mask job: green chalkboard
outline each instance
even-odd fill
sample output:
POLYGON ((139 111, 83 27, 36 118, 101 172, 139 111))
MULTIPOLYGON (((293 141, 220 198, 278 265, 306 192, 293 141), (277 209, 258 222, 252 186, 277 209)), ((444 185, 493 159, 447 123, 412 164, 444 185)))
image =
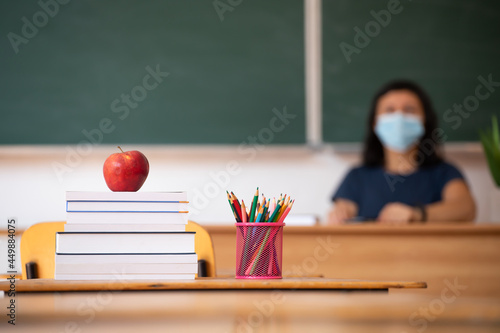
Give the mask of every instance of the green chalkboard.
POLYGON ((105 143, 200 144, 240 144, 253 135, 262 143, 305 143, 303 1, 299 0, 256 1, 220 0, 179 1, 175 0, 141 1, 113 1, 25 0, 21 1, 2 1, 0 5, 0 99, 1 103, 0 144, 73 144, 88 140, 105 143), (290 117, 282 127, 280 121, 271 126, 270 121, 285 108, 290 117), (152 74, 158 71, 168 74, 152 74))
MULTIPOLYGON (((500 2, 493 0, 488 1, 440 0, 399 1, 377 0, 323 0, 323 126, 324 140, 328 142, 360 142, 365 134, 365 123, 371 98, 377 89, 387 81, 399 78, 411 79, 422 85, 430 93, 441 125, 450 141, 478 141, 478 129, 490 126, 491 114, 500 114, 500 86, 495 87, 488 97, 476 106, 474 98, 469 98, 466 102, 471 111, 460 114, 447 112, 455 104, 463 104, 466 98, 475 95, 476 86, 481 83, 477 77, 492 75, 493 81, 500 82, 500 2), (363 40, 353 28, 359 28, 369 38, 369 42, 363 40), (342 44, 348 50, 346 58, 340 44, 345 43, 358 49, 354 50, 342 44), (393 11, 389 20, 380 11, 393 11), (380 23, 374 17, 379 17, 380 23)), ((483 95, 488 91, 480 90, 483 95)))

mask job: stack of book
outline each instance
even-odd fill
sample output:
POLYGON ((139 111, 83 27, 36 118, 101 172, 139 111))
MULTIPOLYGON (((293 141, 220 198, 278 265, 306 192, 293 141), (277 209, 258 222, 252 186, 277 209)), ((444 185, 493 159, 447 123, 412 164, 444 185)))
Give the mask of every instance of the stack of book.
POLYGON ((195 232, 185 232, 187 222, 188 204, 186 192, 66 192, 67 221, 64 232, 56 233, 55 279, 64 280, 111 280, 162 279, 194 279, 198 269, 197 256, 195 252, 194 240, 195 232))

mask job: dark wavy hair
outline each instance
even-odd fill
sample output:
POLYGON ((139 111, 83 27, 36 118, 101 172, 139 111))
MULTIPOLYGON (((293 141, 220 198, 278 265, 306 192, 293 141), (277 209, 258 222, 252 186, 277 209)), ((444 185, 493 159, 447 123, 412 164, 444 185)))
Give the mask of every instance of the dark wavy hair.
POLYGON ((425 118, 425 123, 424 125, 425 133, 420 140, 418 147, 417 160, 419 167, 426 167, 438 164, 443 161, 441 155, 440 142, 433 137, 433 133, 438 127, 438 120, 431 101, 426 92, 419 86, 413 82, 405 80, 396 80, 386 84, 377 92, 372 101, 368 118, 367 129, 367 133, 365 138, 363 154, 363 165, 368 166, 384 166, 384 152, 382 144, 375 133, 374 130, 376 110, 379 99, 388 92, 396 90, 407 90, 417 95, 423 107, 425 118))

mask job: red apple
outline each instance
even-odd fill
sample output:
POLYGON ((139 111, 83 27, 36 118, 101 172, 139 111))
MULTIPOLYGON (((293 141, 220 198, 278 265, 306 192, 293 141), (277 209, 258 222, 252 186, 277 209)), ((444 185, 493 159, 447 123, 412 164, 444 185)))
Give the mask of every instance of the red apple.
POLYGON ((149 172, 149 163, 146 157, 140 151, 129 151, 125 152, 119 147, 122 153, 116 153, 109 156, 104 163, 103 170, 105 180, 108 187, 113 191, 123 191, 134 192, 139 190, 145 182, 149 172))

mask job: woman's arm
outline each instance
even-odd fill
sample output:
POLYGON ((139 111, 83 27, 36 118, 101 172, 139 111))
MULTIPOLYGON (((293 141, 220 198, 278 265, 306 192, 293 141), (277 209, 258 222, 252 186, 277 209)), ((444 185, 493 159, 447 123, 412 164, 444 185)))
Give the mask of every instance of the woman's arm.
MULTIPOLYGON (((446 184, 442 192, 442 201, 427 205, 424 208, 426 212, 426 221, 433 222, 469 222, 474 220, 476 212, 475 204, 471 194, 466 184, 463 179, 453 179, 446 184)), ((418 208, 399 203, 389 203, 381 210, 378 219, 381 223, 395 224, 423 221, 422 211, 418 208)))
POLYGON ((329 214, 328 223, 332 225, 337 225, 344 224, 346 220, 352 218, 356 216, 358 211, 358 208, 356 203, 350 200, 346 199, 339 198, 335 200, 334 205, 329 214))
POLYGON ((431 222, 439 222, 448 221, 453 222, 464 221, 469 222, 474 220, 476 213, 476 206, 469 189, 463 179, 455 179, 448 182, 445 186, 442 193, 442 201, 430 204, 425 207, 427 215, 427 220, 431 222))

